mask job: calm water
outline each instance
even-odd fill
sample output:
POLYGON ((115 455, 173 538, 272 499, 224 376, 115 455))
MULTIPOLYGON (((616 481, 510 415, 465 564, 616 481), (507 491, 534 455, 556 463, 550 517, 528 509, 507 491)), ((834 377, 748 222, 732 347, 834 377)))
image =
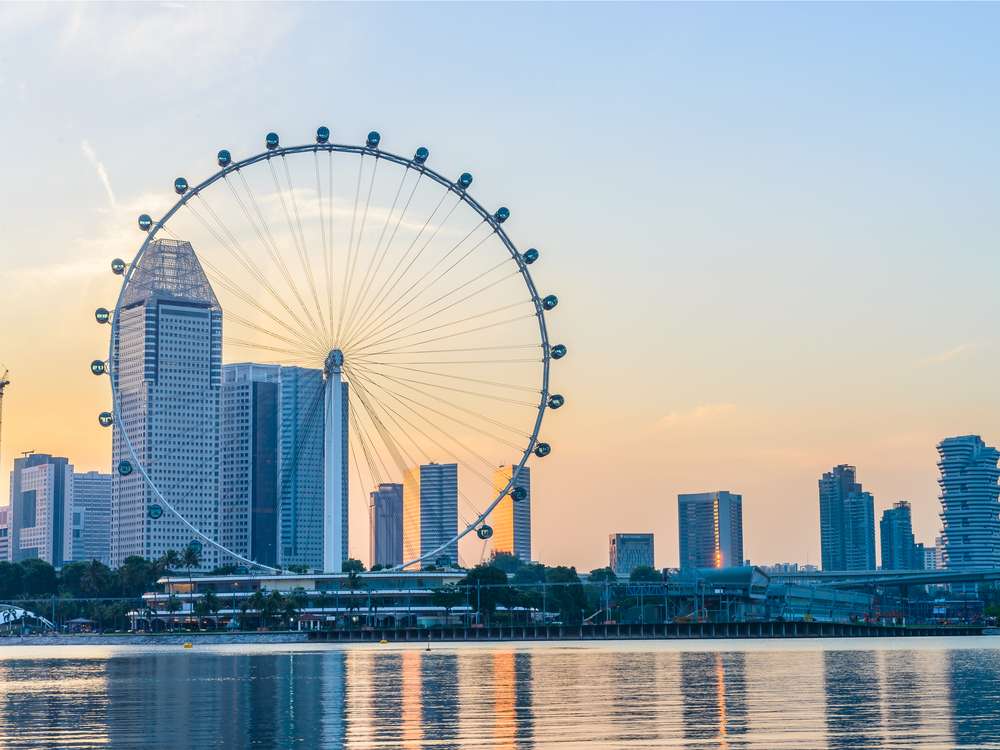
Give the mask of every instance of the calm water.
POLYGON ((163 648, 158 650, 100 647, 0 647, 0 748, 107 746, 125 748, 241 747, 378 748, 635 748, 1000 748, 1000 638, 959 639, 853 640, 529 645, 462 645, 425 652, 418 646, 301 647, 295 646, 163 648))

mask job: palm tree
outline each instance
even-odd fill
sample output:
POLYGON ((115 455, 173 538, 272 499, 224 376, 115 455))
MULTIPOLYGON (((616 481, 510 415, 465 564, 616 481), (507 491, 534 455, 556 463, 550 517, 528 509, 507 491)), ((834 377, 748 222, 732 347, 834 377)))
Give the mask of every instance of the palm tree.
MULTIPOLYGON (((178 597, 174 594, 170 594, 166 604, 166 608, 169 613, 173 614, 180 610, 182 605, 178 597)), ((173 618, 171 618, 171 631, 173 628, 173 618)))
POLYGON ((285 604, 285 599, 279 591, 275 590, 266 598, 264 605, 264 609, 266 613, 268 625, 270 626, 271 620, 284 610, 285 604))
POLYGON ((221 604, 215 593, 211 591, 208 591, 203 594, 201 601, 206 612, 215 619, 215 626, 218 630, 218 620, 217 613, 221 608, 221 604))
POLYGON ((181 565, 187 569, 189 580, 189 599, 192 603, 192 610, 194 602, 193 568, 200 566, 200 554, 192 542, 186 547, 181 558, 181 565))
POLYGON ((263 627, 263 611, 266 598, 263 592, 258 588, 249 599, 251 608, 257 612, 258 616, 258 628, 263 627))

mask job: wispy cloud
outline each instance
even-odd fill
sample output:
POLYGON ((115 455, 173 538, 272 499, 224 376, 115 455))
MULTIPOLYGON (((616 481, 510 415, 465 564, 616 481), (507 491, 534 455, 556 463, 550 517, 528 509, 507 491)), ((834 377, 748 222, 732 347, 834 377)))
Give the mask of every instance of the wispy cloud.
POLYGON ((972 343, 964 343, 947 350, 939 353, 925 359, 920 362, 920 366, 930 366, 947 363, 959 358, 971 351, 976 350, 976 345, 972 343))
POLYGON ((736 409, 736 405, 731 403, 709 403, 699 405, 689 410, 672 412, 665 415, 656 422, 655 429, 660 430, 666 430, 681 426, 704 422, 721 417, 732 412, 736 409))
POLYGON ((104 165, 98 157, 96 152, 85 138, 81 143, 81 148, 84 155, 95 169, 98 177, 102 184, 106 192, 111 210, 116 210, 118 206, 111 184, 108 173, 104 165))

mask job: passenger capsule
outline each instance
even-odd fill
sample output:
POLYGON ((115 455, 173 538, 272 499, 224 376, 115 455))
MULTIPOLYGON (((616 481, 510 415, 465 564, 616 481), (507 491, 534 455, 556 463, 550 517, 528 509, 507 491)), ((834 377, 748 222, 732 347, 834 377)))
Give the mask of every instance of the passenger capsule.
POLYGON ((415 163, 420 164, 420 165, 424 164, 429 156, 429 150, 425 147, 419 147, 416 151, 413 159, 415 163))
POLYGON ((217 162, 219 166, 223 168, 228 167, 232 161, 231 152, 225 149, 223 149, 218 152, 217 157, 217 162))
POLYGON ((126 264, 122 259, 116 258, 111 263, 111 269, 116 275, 120 275, 124 274, 126 268, 126 264))
POLYGON ((151 217, 147 214, 141 214, 138 218, 138 226, 141 231, 148 231, 152 225, 152 221, 151 217))
POLYGON ((377 148, 379 145, 381 137, 377 131, 370 131, 367 137, 366 144, 368 148, 373 149, 377 148))
POLYGON ((158 504, 150 504, 147 509, 147 513, 149 518, 155 520, 160 518, 163 514, 163 508, 158 504))
POLYGON ((98 323, 103 325, 109 322, 110 316, 110 312, 105 308, 102 307, 95 310, 95 318, 98 323))
POLYGON ((460 175, 457 182, 458 186, 463 190, 468 188, 473 182, 473 178, 471 174, 467 172, 460 175))
POLYGON ((510 215, 510 210, 506 207, 501 207, 494 213, 494 218, 497 222, 502 224, 504 222, 508 219, 510 215))
POLYGON ((182 177, 178 177, 174 183, 174 189, 177 194, 182 195, 187 192, 189 186, 187 180, 182 177))
POLYGON ((106 370, 105 363, 101 360, 93 360, 90 365, 91 372, 95 375, 99 376, 105 374, 106 370))
POLYGON ((105 411, 99 414, 98 418, 99 424, 103 427, 110 427, 113 423, 113 416, 111 412, 105 411))
POLYGON ((545 457, 551 453, 551 446, 547 443, 541 442, 543 443, 538 443, 534 451, 535 455, 539 457, 545 457))
POLYGON ((484 524, 475 530, 477 535, 481 540, 487 540, 492 537, 493 533, 493 528, 486 524, 484 524))
POLYGON ((549 295, 542 299, 542 305, 545 310, 551 310, 557 306, 558 302, 558 298, 554 295, 549 295))
POLYGON ((277 133, 273 132, 269 132, 266 136, 265 142, 267 150, 272 150, 276 149, 279 145, 279 137, 277 133))
POLYGON ((130 475, 133 471, 133 467, 131 463, 127 460, 123 460, 119 462, 117 469, 118 473, 122 476, 126 476, 130 475))
POLYGON ((527 489, 523 487, 515 487, 510 494, 513 500, 517 502, 521 502, 527 499, 528 495, 527 489))
POLYGON ((529 248, 522 256, 523 261, 527 264, 533 264, 539 257, 539 251, 534 248, 529 248))
POLYGON ((567 353, 567 349, 565 345, 558 344, 553 346, 550 351, 550 354, 553 359, 560 359, 564 357, 567 353))
POLYGON ((560 394, 554 394, 549 397, 548 403, 548 407, 554 409, 559 409, 565 402, 564 397, 560 394))
POLYGON ((324 144, 328 142, 330 137, 330 129, 325 126, 321 126, 317 129, 316 136, 316 143, 324 144))

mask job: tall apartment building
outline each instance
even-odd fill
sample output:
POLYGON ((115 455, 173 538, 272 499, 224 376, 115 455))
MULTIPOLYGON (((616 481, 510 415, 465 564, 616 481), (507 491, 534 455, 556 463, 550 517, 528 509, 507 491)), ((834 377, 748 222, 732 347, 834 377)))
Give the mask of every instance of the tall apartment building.
POLYGON ((280 506, 279 511, 279 561, 282 566, 297 565, 313 570, 323 570, 324 541, 323 532, 324 502, 324 385, 322 369, 281 367, 280 461, 279 466, 280 506))
POLYGON ((875 566, 874 502, 871 493, 865 492, 856 478, 856 468, 849 465, 839 465, 822 475, 819 481, 820 523, 822 570, 873 570, 875 566))
POLYGON ((617 533, 609 535, 609 566, 618 578, 628 578, 635 569, 639 567, 655 568, 654 537, 653 533, 617 533))
POLYGON ((72 559, 72 529, 71 522, 73 487, 73 468, 67 458, 34 452, 16 459, 10 477, 10 539, 11 559, 15 562, 37 558, 59 567, 72 559))
POLYGON ((402 484, 381 483, 376 491, 370 492, 370 565, 380 565, 384 567, 396 566, 403 563, 403 497, 404 489, 402 484))
MULTIPOLYGON (((429 553, 449 541, 458 532, 458 464, 440 464, 432 463, 409 469, 404 477, 404 514, 403 555, 406 560, 412 560, 429 553)), ((458 563, 458 543, 452 543, 421 565, 453 565, 458 563)))
MULTIPOLYGON (((158 238, 148 246, 126 289, 113 346, 113 361, 121 415, 114 425, 113 467, 133 461, 126 438, 163 497, 189 522, 210 538, 219 539, 219 399, 222 377, 222 310, 190 242, 158 238)), ((154 560, 170 549, 183 550, 196 538, 174 514, 168 512, 153 520, 148 508, 159 501, 138 470, 125 475, 115 470, 112 483, 111 530, 111 564, 118 567, 131 554, 154 560)), ((220 561, 214 547, 204 545, 201 568, 213 569, 220 561)))
POLYGON ((726 491, 678 494, 679 533, 680 541, 680 568, 723 568, 743 565, 742 496, 726 491))
POLYGON ((106 565, 110 565, 110 526, 112 483, 112 474, 94 471, 74 472, 72 476, 71 549, 68 560, 77 561, 87 561, 96 560, 106 565))
POLYGON ((280 366, 245 363, 224 366, 220 398, 220 543, 226 548, 249 559, 272 567, 278 565, 279 449, 280 409, 280 366))
POLYGON ((938 550, 942 567, 951 570, 982 568, 994 568, 1000 566, 1000 508, 998 483, 1000 452, 985 443, 980 436, 968 435, 943 439, 937 447, 939 455, 941 515, 943 527, 938 550))
MULTIPOLYGON (((524 490, 524 498, 518 501, 509 493, 501 500, 490 515, 488 523, 493 527, 492 547, 494 553, 508 553, 525 562, 530 562, 532 558, 531 537, 531 487, 529 467, 524 466, 518 472, 512 488, 524 490)), ((499 493, 509 484, 516 466, 506 465, 497 468, 494 472, 493 481, 494 492, 499 493)))
POLYGON ((918 546, 915 541, 912 529, 911 507, 909 502, 902 500, 895 503, 893 507, 884 511, 880 523, 881 557, 881 569, 886 570, 907 570, 922 569, 924 565, 924 550, 921 546, 918 556, 918 546))

